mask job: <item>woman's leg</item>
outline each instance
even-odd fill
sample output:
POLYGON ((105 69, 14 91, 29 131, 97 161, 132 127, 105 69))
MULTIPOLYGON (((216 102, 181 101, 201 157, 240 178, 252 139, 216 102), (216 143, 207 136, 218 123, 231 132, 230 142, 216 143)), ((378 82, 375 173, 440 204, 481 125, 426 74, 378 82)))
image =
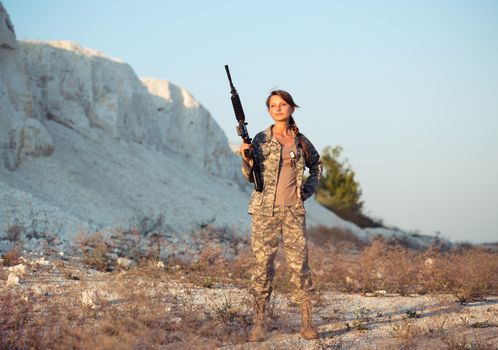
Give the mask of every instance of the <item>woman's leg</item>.
POLYGON ((266 305, 270 298, 272 290, 272 282, 274 275, 274 262, 278 247, 279 239, 281 232, 281 223, 274 217, 252 215, 252 222, 251 245, 253 255, 251 283, 251 293, 254 297, 253 326, 249 337, 249 341, 260 341, 265 339, 265 311, 266 305))
POLYGON ((293 213, 291 208, 286 207, 285 217, 283 221, 283 241, 287 263, 291 273, 291 277, 290 281, 294 287, 294 292, 290 299, 295 303, 300 304, 305 301, 309 301, 313 290, 313 284, 311 275, 308 264, 308 249, 306 235, 306 226, 305 215, 300 215, 293 213))
POLYGON ((251 246, 253 258, 251 282, 251 293, 256 299, 268 301, 270 297, 272 290, 271 284, 274 277, 274 262, 278 247, 279 239, 282 230, 280 222, 276 216, 271 217, 259 215, 252 215, 251 246))
POLYGON ((291 208, 287 208, 286 214, 283 223, 283 239, 287 262, 289 268, 291 273, 291 281, 295 289, 291 299, 300 306, 301 317, 302 321, 301 332, 302 337, 309 339, 318 339, 318 334, 312 323, 311 308, 311 294, 313 290, 313 285, 308 263, 308 251, 306 233, 305 215, 299 215, 294 213, 291 208))

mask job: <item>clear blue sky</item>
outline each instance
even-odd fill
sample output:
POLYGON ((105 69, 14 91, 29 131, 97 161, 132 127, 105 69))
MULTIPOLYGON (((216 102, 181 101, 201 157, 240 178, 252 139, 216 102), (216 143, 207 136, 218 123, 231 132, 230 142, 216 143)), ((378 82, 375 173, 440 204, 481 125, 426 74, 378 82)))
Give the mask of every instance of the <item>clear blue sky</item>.
POLYGON ((92 0, 78 1, 56 0, 2 0, 14 24, 18 39, 71 40, 128 62, 138 75, 165 79, 188 89, 208 109, 232 141, 238 141, 223 64, 229 64, 249 122, 249 131, 252 135, 271 124, 263 103, 271 88, 287 89, 302 107, 295 115, 296 123, 320 151, 327 145, 341 145, 362 187, 366 212, 390 225, 429 234, 439 231, 443 237, 458 241, 482 242, 498 240, 498 0, 441 1, 226 1, 188 0, 154 1, 92 0))

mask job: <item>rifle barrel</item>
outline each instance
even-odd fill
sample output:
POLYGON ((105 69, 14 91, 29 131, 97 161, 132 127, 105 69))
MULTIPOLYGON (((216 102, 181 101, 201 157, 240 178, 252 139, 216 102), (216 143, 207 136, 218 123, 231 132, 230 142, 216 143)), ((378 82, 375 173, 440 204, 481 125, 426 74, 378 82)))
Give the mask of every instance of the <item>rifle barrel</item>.
POLYGON ((235 91, 236 93, 236 90, 232 82, 232 81, 228 65, 225 65, 225 68, 228 78, 232 92, 235 91))

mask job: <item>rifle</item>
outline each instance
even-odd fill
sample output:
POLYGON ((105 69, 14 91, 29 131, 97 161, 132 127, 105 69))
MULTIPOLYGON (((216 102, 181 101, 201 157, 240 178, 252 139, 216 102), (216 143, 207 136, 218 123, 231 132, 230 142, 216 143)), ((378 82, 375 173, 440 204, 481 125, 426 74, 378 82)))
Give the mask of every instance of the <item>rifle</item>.
MULTIPOLYGON (((225 69, 227 74, 231 89, 231 99, 236 119, 237 119, 238 125, 236 128, 238 135, 242 138, 243 142, 250 145, 252 141, 249 135, 246 127, 247 123, 245 119, 245 115, 243 110, 239 96, 232 82, 231 76, 230 74, 228 65, 225 65, 225 69)), ((244 152, 245 157, 252 160, 250 182, 253 182, 256 191, 261 192, 263 188, 261 173, 259 166, 255 160, 253 154, 252 150, 246 149, 244 152)))

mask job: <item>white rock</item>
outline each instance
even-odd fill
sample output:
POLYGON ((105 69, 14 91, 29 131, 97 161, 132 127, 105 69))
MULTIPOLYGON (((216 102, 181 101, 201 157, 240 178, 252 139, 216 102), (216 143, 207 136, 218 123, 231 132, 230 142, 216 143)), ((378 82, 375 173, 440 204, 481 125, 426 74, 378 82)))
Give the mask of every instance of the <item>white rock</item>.
POLYGON ((50 261, 44 259, 46 258, 42 257, 41 257, 37 259, 33 262, 38 265, 43 265, 45 266, 50 265, 50 261))
POLYGON ((227 137, 208 111, 185 89, 174 85, 165 80, 148 78, 141 78, 142 82, 153 97, 154 108, 157 112, 160 133, 166 147, 173 149, 212 174, 240 181, 240 158, 234 155, 229 146, 227 137))
POLYGON ((38 285, 34 285, 29 288, 29 289, 33 294, 38 296, 43 294, 43 292, 42 288, 38 285))
POLYGON ((132 267, 134 265, 134 261, 130 259, 127 258, 119 257, 116 262, 118 266, 124 269, 128 269, 132 267))
POLYGON ((82 305, 86 307, 92 308, 96 308, 100 303, 101 301, 101 293, 96 289, 89 289, 82 292, 81 301, 82 305))
POLYGON ((0 2, 0 42, 0 47, 4 49, 15 49, 17 45, 16 37, 13 24, 12 23, 9 16, 2 3, 0 2))
POLYGON ((19 278, 16 273, 10 273, 7 280, 6 285, 10 287, 13 286, 19 285, 19 278))
POLYGON ((50 135, 40 122, 31 118, 27 118, 19 130, 17 155, 19 164, 31 157, 50 156, 54 149, 54 144, 50 135))
POLYGON ((26 274, 26 266, 23 264, 17 264, 19 265, 12 266, 8 268, 8 272, 9 271, 17 275, 18 276, 22 276, 26 274))

